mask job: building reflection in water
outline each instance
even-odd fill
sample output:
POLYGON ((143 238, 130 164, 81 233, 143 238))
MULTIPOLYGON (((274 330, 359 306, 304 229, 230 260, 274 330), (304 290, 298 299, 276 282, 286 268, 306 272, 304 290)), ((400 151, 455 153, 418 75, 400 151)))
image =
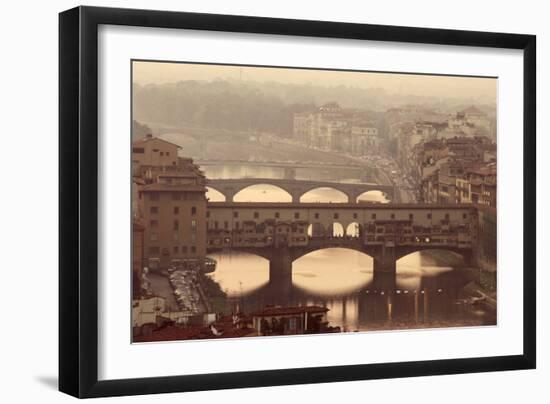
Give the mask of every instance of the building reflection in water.
POLYGON ((247 254, 217 254, 212 256, 218 260, 218 268, 211 276, 228 295, 229 305, 247 312, 271 305, 291 306, 298 305, 323 305, 330 309, 328 319, 331 325, 338 326, 347 331, 385 329, 483 325, 497 323, 493 313, 462 302, 464 285, 470 280, 467 274, 461 270, 446 266, 437 265, 437 260, 427 252, 414 253, 399 260, 397 266, 397 274, 381 273, 373 274, 371 258, 355 251, 338 249, 328 249, 309 254, 294 263, 292 283, 283 284, 269 280, 268 262, 262 258, 247 254))

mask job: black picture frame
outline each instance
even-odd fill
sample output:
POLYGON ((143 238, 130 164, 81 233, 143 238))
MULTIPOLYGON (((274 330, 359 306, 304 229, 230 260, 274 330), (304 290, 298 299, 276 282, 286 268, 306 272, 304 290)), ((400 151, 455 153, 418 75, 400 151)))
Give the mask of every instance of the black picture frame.
POLYGON ((528 35, 403 27, 331 22, 143 10, 79 7, 59 13, 59 233, 59 390, 77 397, 96 397, 314 383, 524 369, 533 369, 536 365, 536 187, 536 137, 536 36, 528 35), (518 49, 523 51, 524 69, 523 86, 524 151, 523 162, 524 175, 523 206, 524 229, 523 240, 523 355, 489 357, 289 369, 99 381, 98 376, 98 71, 98 28, 100 24, 233 32, 397 42, 518 49))

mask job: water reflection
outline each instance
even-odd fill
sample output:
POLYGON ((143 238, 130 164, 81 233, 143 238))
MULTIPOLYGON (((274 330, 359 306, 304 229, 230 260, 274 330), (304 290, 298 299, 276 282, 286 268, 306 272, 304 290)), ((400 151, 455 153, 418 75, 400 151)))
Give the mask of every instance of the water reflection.
POLYGON ((339 249, 327 249, 312 253, 295 261, 293 268, 292 285, 286 285, 269 281, 267 261, 262 258, 246 254, 216 254, 212 256, 219 261, 218 269, 210 275, 229 296, 229 302, 234 310, 250 311, 263 308, 267 305, 323 305, 329 308, 328 319, 331 325, 339 326, 347 331, 381 329, 435 327, 495 324, 496 318, 493 312, 478 307, 463 303, 463 286, 471 280, 466 272, 443 265, 422 266, 423 261, 433 262, 434 258, 429 252, 418 252, 401 259, 397 265, 397 276, 381 273, 373 274, 372 258, 355 251, 339 249))
MULTIPOLYGON (((496 314, 492 311, 465 303, 464 286, 472 280, 470 274, 460 269, 462 262, 460 257, 453 253, 426 251, 410 254, 397 261, 397 274, 373 273, 373 258, 353 250, 331 248, 311 253, 298 259, 293 263, 292 282, 285 284, 269 281, 269 261, 257 256, 233 252, 226 252, 211 255, 218 261, 217 270, 210 275, 228 295, 228 304, 232 310, 250 311, 263 308, 267 305, 322 305, 329 308, 328 320, 332 326, 339 326, 348 331, 363 330, 496 324, 496 314)), ((276 187, 264 185, 246 188, 238 200, 245 201, 281 201, 290 195, 276 187)), ((337 202, 339 196, 330 189, 314 191, 312 198, 316 201, 337 202)), ((371 192, 367 193, 378 202, 384 202, 383 193, 371 192)), ((333 228, 333 234, 343 234, 344 228, 340 225, 333 228)))
POLYGON ((372 173, 364 168, 355 167, 343 168, 322 168, 318 167, 306 168, 294 168, 290 169, 282 167, 273 167, 257 165, 235 164, 237 165, 202 165, 201 168, 205 173, 206 177, 212 179, 226 179, 257 178, 288 179, 289 175, 296 180, 328 181, 354 183, 361 182, 371 182, 375 180, 372 173))

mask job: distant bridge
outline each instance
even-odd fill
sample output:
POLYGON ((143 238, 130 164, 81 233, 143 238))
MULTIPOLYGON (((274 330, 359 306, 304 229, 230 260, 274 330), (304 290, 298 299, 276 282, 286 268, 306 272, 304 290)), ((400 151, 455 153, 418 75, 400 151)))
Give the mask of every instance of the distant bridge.
POLYGON ((300 198, 308 192, 320 188, 329 188, 337 190, 345 194, 348 199, 347 203, 356 203, 359 196, 364 193, 370 191, 380 191, 386 195, 388 199, 393 200, 398 193, 393 185, 383 185, 367 183, 342 183, 323 181, 293 180, 281 179, 253 178, 244 178, 242 179, 211 179, 207 180, 207 186, 219 192, 225 196, 227 202, 233 202, 236 194, 244 189, 253 185, 257 185, 262 184, 275 186, 287 192, 291 197, 293 203, 300 203, 300 198))
POLYGON ((271 161, 259 161, 237 160, 201 160, 199 159, 194 162, 201 166, 232 166, 239 165, 256 166, 269 167, 292 168, 315 168, 320 169, 324 168, 331 169, 364 169, 373 168, 372 164, 367 163, 363 164, 351 161, 348 163, 327 163, 317 162, 271 161))
POLYGON ((292 278, 292 262, 311 252, 328 248, 345 248, 361 252, 374 258, 374 278, 383 273, 395 273, 397 260, 405 255, 424 250, 442 249, 460 254, 468 265, 475 261, 478 232, 478 218, 477 207, 469 205, 337 204, 315 203, 298 204, 288 203, 235 203, 209 202, 207 209, 207 250, 211 252, 226 249, 242 251, 261 256, 269 260, 270 279, 289 283, 292 278), (342 230, 339 236, 335 234, 336 225, 340 225, 342 230))

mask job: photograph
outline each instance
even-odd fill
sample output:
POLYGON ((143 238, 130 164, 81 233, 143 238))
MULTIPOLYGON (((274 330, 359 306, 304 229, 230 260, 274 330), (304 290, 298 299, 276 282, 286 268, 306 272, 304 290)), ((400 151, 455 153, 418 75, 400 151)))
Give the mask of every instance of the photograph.
POLYGON ((131 90, 132 274, 132 343, 205 339, 490 326, 497 325, 496 207, 497 203, 497 78, 393 72, 346 71, 309 68, 207 64, 178 61, 132 60, 131 65, 131 90))

